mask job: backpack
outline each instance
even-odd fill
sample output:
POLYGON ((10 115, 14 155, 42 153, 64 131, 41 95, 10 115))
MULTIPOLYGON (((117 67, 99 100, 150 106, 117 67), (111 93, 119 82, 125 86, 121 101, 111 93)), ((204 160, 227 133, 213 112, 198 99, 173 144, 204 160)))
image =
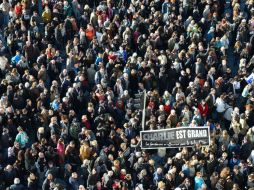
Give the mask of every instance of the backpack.
POLYGON ((71 122, 73 123, 71 124, 69 132, 71 137, 76 140, 78 139, 78 135, 80 132, 81 131, 80 124, 79 122, 73 121, 75 122, 71 122))

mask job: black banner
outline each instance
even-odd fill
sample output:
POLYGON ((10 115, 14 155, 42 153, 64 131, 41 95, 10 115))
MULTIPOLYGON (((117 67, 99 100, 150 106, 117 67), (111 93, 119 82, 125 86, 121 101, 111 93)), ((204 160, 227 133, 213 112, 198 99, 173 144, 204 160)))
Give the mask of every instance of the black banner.
POLYGON ((140 132, 141 140, 141 148, 144 149, 148 149, 167 148, 191 147, 198 143, 199 143, 203 146, 208 146, 210 143, 210 128, 208 127, 180 127, 178 128, 173 128, 169 129, 157 130, 142 131, 140 132))

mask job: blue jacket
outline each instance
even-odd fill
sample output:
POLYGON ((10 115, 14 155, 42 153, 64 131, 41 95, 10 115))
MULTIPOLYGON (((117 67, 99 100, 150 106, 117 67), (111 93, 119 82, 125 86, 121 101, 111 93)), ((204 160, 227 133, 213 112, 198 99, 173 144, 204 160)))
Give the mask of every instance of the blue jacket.
POLYGON ((75 179, 71 177, 70 176, 69 181, 70 189, 72 190, 76 190, 80 187, 79 186, 78 180, 75 179))
POLYGON ((232 157, 229 161, 228 165, 232 171, 235 165, 239 165, 240 161, 241 160, 237 159, 234 161, 232 157))
POLYGON ((156 171, 153 175, 153 180, 156 185, 160 180, 161 182, 162 177, 163 179, 163 174, 161 173, 162 174, 158 174, 156 171))
POLYGON ((199 190, 197 189, 201 188, 201 186, 205 183, 202 177, 197 177, 196 175, 195 179, 195 183, 194 190, 199 190))
POLYGON ((21 55, 15 55, 15 56, 11 58, 11 62, 14 66, 15 65, 21 60, 21 55))
POLYGON ((161 9, 162 14, 164 14, 168 13, 168 9, 169 3, 167 2, 168 3, 164 2, 162 5, 162 11, 161 9))

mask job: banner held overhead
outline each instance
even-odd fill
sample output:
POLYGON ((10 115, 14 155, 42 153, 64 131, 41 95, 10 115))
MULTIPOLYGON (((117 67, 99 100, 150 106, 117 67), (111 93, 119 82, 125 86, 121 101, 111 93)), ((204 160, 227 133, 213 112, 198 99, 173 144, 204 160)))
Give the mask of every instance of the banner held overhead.
POLYGON ((140 132, 141 140, 141 148, 144 149, 170 148, 189 147, 195 146, 194 145, 199 143, 203 146, 208 146, 210 143, 210 128, 208 127, 178 127, 180 128, 175 128, 159 130, 154 130, 142 131, 140 132))

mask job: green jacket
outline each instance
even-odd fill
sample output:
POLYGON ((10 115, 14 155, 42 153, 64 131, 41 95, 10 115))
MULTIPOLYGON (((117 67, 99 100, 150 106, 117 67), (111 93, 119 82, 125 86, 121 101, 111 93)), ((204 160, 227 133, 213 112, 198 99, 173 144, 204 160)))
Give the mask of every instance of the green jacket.
POLYGON ((22 148, 26 147, 25 146, 28 142, 29 138, 26 133, 26 132, 23 131, 22 133, 18 133, 15 140, 18 142, 19 142, 19 143, 21 147, 22 148))

